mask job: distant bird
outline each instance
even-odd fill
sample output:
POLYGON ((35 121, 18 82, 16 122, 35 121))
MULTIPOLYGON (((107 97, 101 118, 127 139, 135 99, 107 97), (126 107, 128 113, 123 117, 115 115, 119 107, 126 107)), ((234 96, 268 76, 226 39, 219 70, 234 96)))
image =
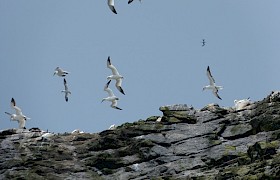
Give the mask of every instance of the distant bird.
POLYGON ((234 102, 236 110, 240 110, 246 107, 246 106, 251 104, 250 96, 249 98, 240 100, 234 100, 234 102))
POLYGON ((108 130, 115 130, 116 129, 116 125, 114 124, 110 126, 108 130))
POLYGON ((105 98, 102 99, 102 103, 104 101, 108 101, 112 102, 111 107, 115 109, 122 110, 121 108, 117 107, 117 101, 120 99, 114 95, 112 90, 108 87, 111 81, 111 80, 107 82, 104 88, 104 91, 108 92, 108 94, 109 96, 105 98))
POLYGON ((52 137, 56 134, 51 133, 47 133, 49 132, 45 133, 41 135, 42 141, 50 141, 51 140, 51 136, 52 137))
POLYGON ((65 77, 68 73, 69 75, 69 72, 65 71, 59 67, 58 66, 55 70, 54 74, 52 75, 57 75, 61 77, 65 77))
POLYGON ((84 133, 84 131, 80 131, 79 129, 76 129, 72 131, 71 134, 80 134, 84 133))
POLYGON ((65 89, 60 92, 66 93, 65 94, 65 99, 67 103, 68 101, 68 95, 71 94, 71 91, 68 90, 68 86, 65 78, 64 79, 64 87, 65 89))
POLYGON ((19 125, 19 129, 25 129, 25 123, 27 119, 31 119, 29 118, 24 115, 23 114, 20 108, 16 106, 16 103, 13 97, 11 100, 11 106, 16 112, 17 113, 13 114, 6 112, 5 113, 10 116, 10 120, 17 121, 18 121, 19 125))
POLYGON ((114 6, 114 0, 108 0, 108 5, 112 12, 116 14, 117 14, 117 13, 114 6))
MULTIPOLYGON (((129 5, 132 1, 133 3, 133 0, 129 0, 128 3, 129 5)), ((140 2, 142 1, 140 0, 139 0, 140 2)))
POLYGON ((202 47, 205 46, 206 42, 204 38, 202 41, 202 47))
POLYGON ((107 67, 112 70, 112 75, 108 76, 107 79, 108 80, 116 80, 116 84, 115 85, 118 90, 123 94, 125 95, 125 94, 121 86, 122 84, 122 82, 123 76, 120 75, 118 71, 112 64, 110 59, 110 55, 107 60, 107 67))
POLYGON ((212 75, 211 74, 209 66, 207 68, 207 76, 210 82, 210 85, 205 86, 203 89, 203 90, 208 89, 212 90, 213 94, 218 98, 221 100, 222 100, 218 94, 218 92, 221 88, 222 89, 224 88, 221 86, 217 86, 215 85, 215 81, 212 75))

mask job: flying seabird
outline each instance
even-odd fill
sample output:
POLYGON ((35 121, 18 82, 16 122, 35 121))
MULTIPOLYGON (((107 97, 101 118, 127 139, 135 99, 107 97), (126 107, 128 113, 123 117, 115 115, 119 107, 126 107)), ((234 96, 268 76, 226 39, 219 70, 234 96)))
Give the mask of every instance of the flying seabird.
POLYGON ((65 71, 59 67, 58 66, 55 70, 54 74, 52 75, 57 75, 61 77, 65 77, 68 73, 69 75, 69 72, 65 71))
POLYGON ((202 41, 202 47, 205 46, 205 42, 206 43, 204 38, 202 41))
POLYGON ((109 56, 107 60, 107 67, 112 70, 112 75, 108 76, 107 79, 108 80, 112 80, 112 79, 116 80, 116 84, 115 85, 116 87, 121 93, 125 95, 125 94, 121 86, 122 82, 123 76, 120 75, 118 71, 111 63, 110 56, 109 56))
POLYGON ((112 102, 111 107, 119 110, 123 110, 121 108, 117 107, 117 100, 119 100, 119 98, 114 95, 112 90, 108 87, 111 81, 111 80, 107 82, 104 88, 104 91, 108 92, 108 94, 109 96, 105 98, 102 99, 102 103, 104 101, 108 101, 112 102))
POLYGON ((116 14, 117 14, 117 13, 114 7, 114 0, 108 0, 108 5, 112 12, 116 14))
POLYGON ((19 129, 25 129, 25 122, 27 119, 31 119, 29 118, 24 115, 23 114, 20 108, 16 106, 16 103, 13 97, 11 100, 11 106, 16 112, 17 113, 13 114, 6 112, 5 113, 10 116, 10 120, 17 121, 18 121, 19 125, 19 129))
POLYGON ((203 90, 208 89, 212 90, 213 94, 218 98, 221 100, 222 100, 218 94, 218 90, 223 89, 223 87, 221 86, 217 86, 215 85, 215 81, 212 75, 211 74, 210 68, 208 65, 207 70, 207 76, 210 82, 210 85, 205 86, 203 89, 203 90))
POLYGON ((64 87, 65 89, 60 92, 66 93, 65 94, 65 99, 67 103, 68 101, 68 94, 71 94, 71 90, 70 92, 68 89, 67 83, 65 77, 64 79, 64 87))

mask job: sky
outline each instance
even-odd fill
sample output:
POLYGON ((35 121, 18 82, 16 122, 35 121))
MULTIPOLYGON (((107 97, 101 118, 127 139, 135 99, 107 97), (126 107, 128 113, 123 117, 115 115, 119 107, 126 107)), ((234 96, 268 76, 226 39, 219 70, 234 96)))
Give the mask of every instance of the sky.
POLYGON ((107 5, 107 0, 0 0, 0 82, 1 86, 0 101, 0 129, 18 128, 18 123, 10 120, 4 112, 15 112, 10 106, 12 96, 25 115, 32 118, 26 122, 26 129, 35 127, 57 133, 70 132, 76 129, 90 133, 100 132, 107 129, 113 124, 120 125, 127 122, 133 122, 153 116, 159 116, 163 114, 159 110, 159 106, 174 104, 186 104, 200 110, 209 103, 217 103, 222 107, 232 107, 234 99, 242 99, 250 97, 252 101, 262 100, 273 90, 278 90, 280 86, 279 72, 280 60, 280 25, 279 21, 280 13, 280 0, 265 1, 261 0, 175 0, 142 0, 141 3, 137 0, 128 5, 126 0, 115 0, 115 7, 119 14, 113 14, 107 5), (112 63, 124 77, 122 87, 127 95, 122 95, 111 82, 110 87, 119 99, 118 106, 124 110, 117 110, 110 107, 110 102, 100 102, 108 95, 103 89, 111 72, 105 65, 109 55, 112 63), (219 92, 222 101, 214 96, 211 91, 202 91, 203 86, 208 85, 209 81, 206 75, 206 71, 208 64, 217 83, 225 88, 219 92), (54 70, 58 66, 71 73, 66 77, 71 94, 67 103, 64 99, 63 87, 63 77, 53 76, 54 70), (202 39, 206 40, 206 45, 202 47, 202 39))

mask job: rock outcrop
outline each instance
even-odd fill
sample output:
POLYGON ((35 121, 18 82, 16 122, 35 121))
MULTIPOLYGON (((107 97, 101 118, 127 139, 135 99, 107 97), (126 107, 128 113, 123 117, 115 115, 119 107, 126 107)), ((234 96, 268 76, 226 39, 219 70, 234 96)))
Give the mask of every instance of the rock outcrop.
POLYGON ((163 112, 163 116, 154 116, 147 119, 132 123, 126 123, 113 130, 107 130, 97 134, 79 133, 50 134, 47 136, 39 130, 19 130, 13 129, 0 131, 0 179, 118 179, 122 180, 131 179, 252 179, 280 179, 280 92, 273 92, 261 101, 251 103, 247 106, 240 110, 220 107, 216 104, 211 104, 199 110, 183 105, 163 106, 159 109, 163 112))

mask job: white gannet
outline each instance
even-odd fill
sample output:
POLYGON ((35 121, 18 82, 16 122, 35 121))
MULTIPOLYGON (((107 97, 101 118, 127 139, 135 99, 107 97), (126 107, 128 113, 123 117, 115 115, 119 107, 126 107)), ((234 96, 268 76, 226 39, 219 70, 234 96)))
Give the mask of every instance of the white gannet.
POLYGON ((218 94, 218 90, 223 89, 223 87, 221 86, 217 86, 215 85, 215 81, 212 75, 211 74, 209 66, 207 68, 207 76, 210 82, 210 85, 205 86, 203 89, 203 90, 208 89, 212 90, 213 94, 218 98, 221 100, 222 100, 218 94))
POLYGON ((25 123, 27 119, 31 119, 29 118, 24 115, 23 114, 20 108, 16 106, 16 103, 13 97, 11 100, 11 106, 14 110, 15 108, 16 114, 13 114, 6 112, 5 113, 10 116, 10 120, 17 121, 18 121, 19 125, 19 129, 24 129, 25 127, 25 123))
POLYGON ((111 81, 112 80, 108 81, 108 84, 107 82, 104 88, 104 91, 107 91, 109 95, 108 97, 102 99, 102 103, 104 101, 108 101, 112 102, 111 107, 119 110, 123 110, 121 108, 117 107, 117 100, 119 100, 119 98, 114 95, 112 90, 108 87, 111 81))
POLYGON ((61 77, 65 77, 68 73, 69 75, 69 72, 65 71, 59 67, 58 66, 55 70, 53 75, 57 75, 61 77))
POLYGON ((111 68, 112 73, 113 74, 109 76, 108 75, 107 80, 112 80, 112 79, 116 80, 116 84, 115 85, 118 90, 123 94, 125 95, 125 94, 121 86, 122 84, 122 82, 123 76, 119 74, 118 70, 112 65, 110 58, 110 55, 107 60, 107 66, 110 70, 111 68))
POLYGON ((64 87, 65 89, 60 92, 66 93, 65 94, 65 99, 67 103, 68 101, 68 94, 71 94, 71 90, 70 92, 68 89, 67 83, 65 77, 64 79, 64 87))
POLYGON ((246 106, 251 104, 251 102, 250 98, 246 98, 248 99, 236 100, 234 100, 234 102, 236 110, 240 110, 246 107, 246 106))
POLYGON ((114 0, 108 0, 108 5, 112 12, 116 14, 117 14, 117 13, 114 6, 114 0))
POLYGON ((83 131, 78 130, 80 129, 76 129, 72 131, 71 134, 83 134, 85 132, 83 131))
MULTIPOLYGON (((133 0, 129 0, 128 3, 129 5, 132 1, 133 3, 133 0)), ((140 2, 141 4, 141 0, 139 0, 140 2)))
POLYGON ((108 129, 109 130, 115 130, 116 129, 116 125, 115 124, 111 125, 108 129))

